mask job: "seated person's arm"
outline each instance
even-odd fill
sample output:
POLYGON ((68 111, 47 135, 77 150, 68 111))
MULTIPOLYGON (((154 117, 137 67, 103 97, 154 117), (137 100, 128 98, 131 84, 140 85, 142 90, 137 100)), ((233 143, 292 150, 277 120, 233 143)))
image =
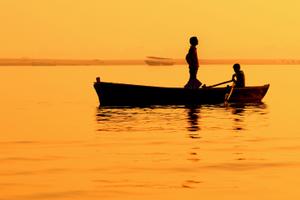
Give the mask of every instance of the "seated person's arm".
POLYGON ((237 80, 236 78, 236 74, 233 74, 232 76, 232 80, 235 84, 237 80))

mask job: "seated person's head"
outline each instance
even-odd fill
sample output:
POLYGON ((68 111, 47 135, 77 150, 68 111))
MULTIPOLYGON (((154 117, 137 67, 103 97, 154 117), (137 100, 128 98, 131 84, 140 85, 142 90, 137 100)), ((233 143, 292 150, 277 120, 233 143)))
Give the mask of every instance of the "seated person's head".
POLYGON ((190 43, 193 47, 194 46, 198 45, 198 41, 197 37, 194 36, 190 38, 190 43))
POLYGON ((235 72, 241 71, 240 70, 240 65, 237 63, 233 65, 233 68, 235 72))

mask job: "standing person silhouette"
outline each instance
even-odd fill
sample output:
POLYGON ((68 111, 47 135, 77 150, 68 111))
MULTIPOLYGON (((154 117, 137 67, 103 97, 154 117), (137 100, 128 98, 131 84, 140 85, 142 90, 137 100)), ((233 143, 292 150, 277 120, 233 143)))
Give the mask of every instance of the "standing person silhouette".
POLYGON ((198 41, 197 37, 194 36, 190 38, 190 42, 191 46, 190 47, 187 55, 186 56, 186 60, 189 66, 189 71, 190 77, 188 83, 183 87, 190 89, 196 89, 200 87, 202 83, 197 79, 197 73, 199 66, 198 58, 197 54, 197 50, 196 46, 198 45, 198 41))

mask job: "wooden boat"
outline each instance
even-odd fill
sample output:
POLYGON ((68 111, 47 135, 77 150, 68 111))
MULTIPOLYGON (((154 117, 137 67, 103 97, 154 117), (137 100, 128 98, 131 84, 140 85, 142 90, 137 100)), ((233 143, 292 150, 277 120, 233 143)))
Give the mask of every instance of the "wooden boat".
POLYGON ((153 66, 159 66, 163 65, 164 66, 173 65, 176 63, 170 58, 156 57, 152 56, 148 56, 146 60, 145 61, 146 64, 153 66))
POLYGON ((169 66, 174 65, 175 62, 171 61, 165 61, 151 60, 145 60, 145 62, 147 65, 154 66, 169 66))
MULTIPOLYGON (((97 93, 99 100, 101 106, 136 106, 159 105, 187 105, 210 104, 217 104, 224 103, 225 95, 229 93, 231 89, 231 86, 224 87, 191 89, 148 86, 135 85, 118 83, 100 82, 100 78, 97 78, 97 82, 94 83, 94 87, 97 93)), ((242 88, 234 88, 228 102, 241 103, 257 103, 261 101, 267 92, 269 87, 269 84, 261 86, 253 86, 242 88)))

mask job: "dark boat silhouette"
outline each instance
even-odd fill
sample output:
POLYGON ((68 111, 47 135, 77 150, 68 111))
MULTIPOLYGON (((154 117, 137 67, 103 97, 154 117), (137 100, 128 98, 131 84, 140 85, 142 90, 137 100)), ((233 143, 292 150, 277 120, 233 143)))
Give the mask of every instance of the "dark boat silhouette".
POLYGON ((146 64, 153 66, 158 66, 165 65, 163 66, 169 65, 173 65, 176 63, 170 58, 157 57, 153 56, 148 56, 146 60, 144 60, 146 64))
MULTIPOLYGON (((224 87, 191 89, 147 86, 127 84, 120 83, 100 82, 100 78, 98 78, 97 82, 94 83, 94 87, 98 96, 99 100, 101 106, 136 106, 159 105, 189 105, 212 104, 217 104, 224 103, 225 95, 229 93, 231 86, 224 87)), ((257 103, 261 101, 267 92, 269 87, 269 84, 261 86, 251 86, 243 88, 235 88, 232 93, 228 102, 241 103, 257 103)))

